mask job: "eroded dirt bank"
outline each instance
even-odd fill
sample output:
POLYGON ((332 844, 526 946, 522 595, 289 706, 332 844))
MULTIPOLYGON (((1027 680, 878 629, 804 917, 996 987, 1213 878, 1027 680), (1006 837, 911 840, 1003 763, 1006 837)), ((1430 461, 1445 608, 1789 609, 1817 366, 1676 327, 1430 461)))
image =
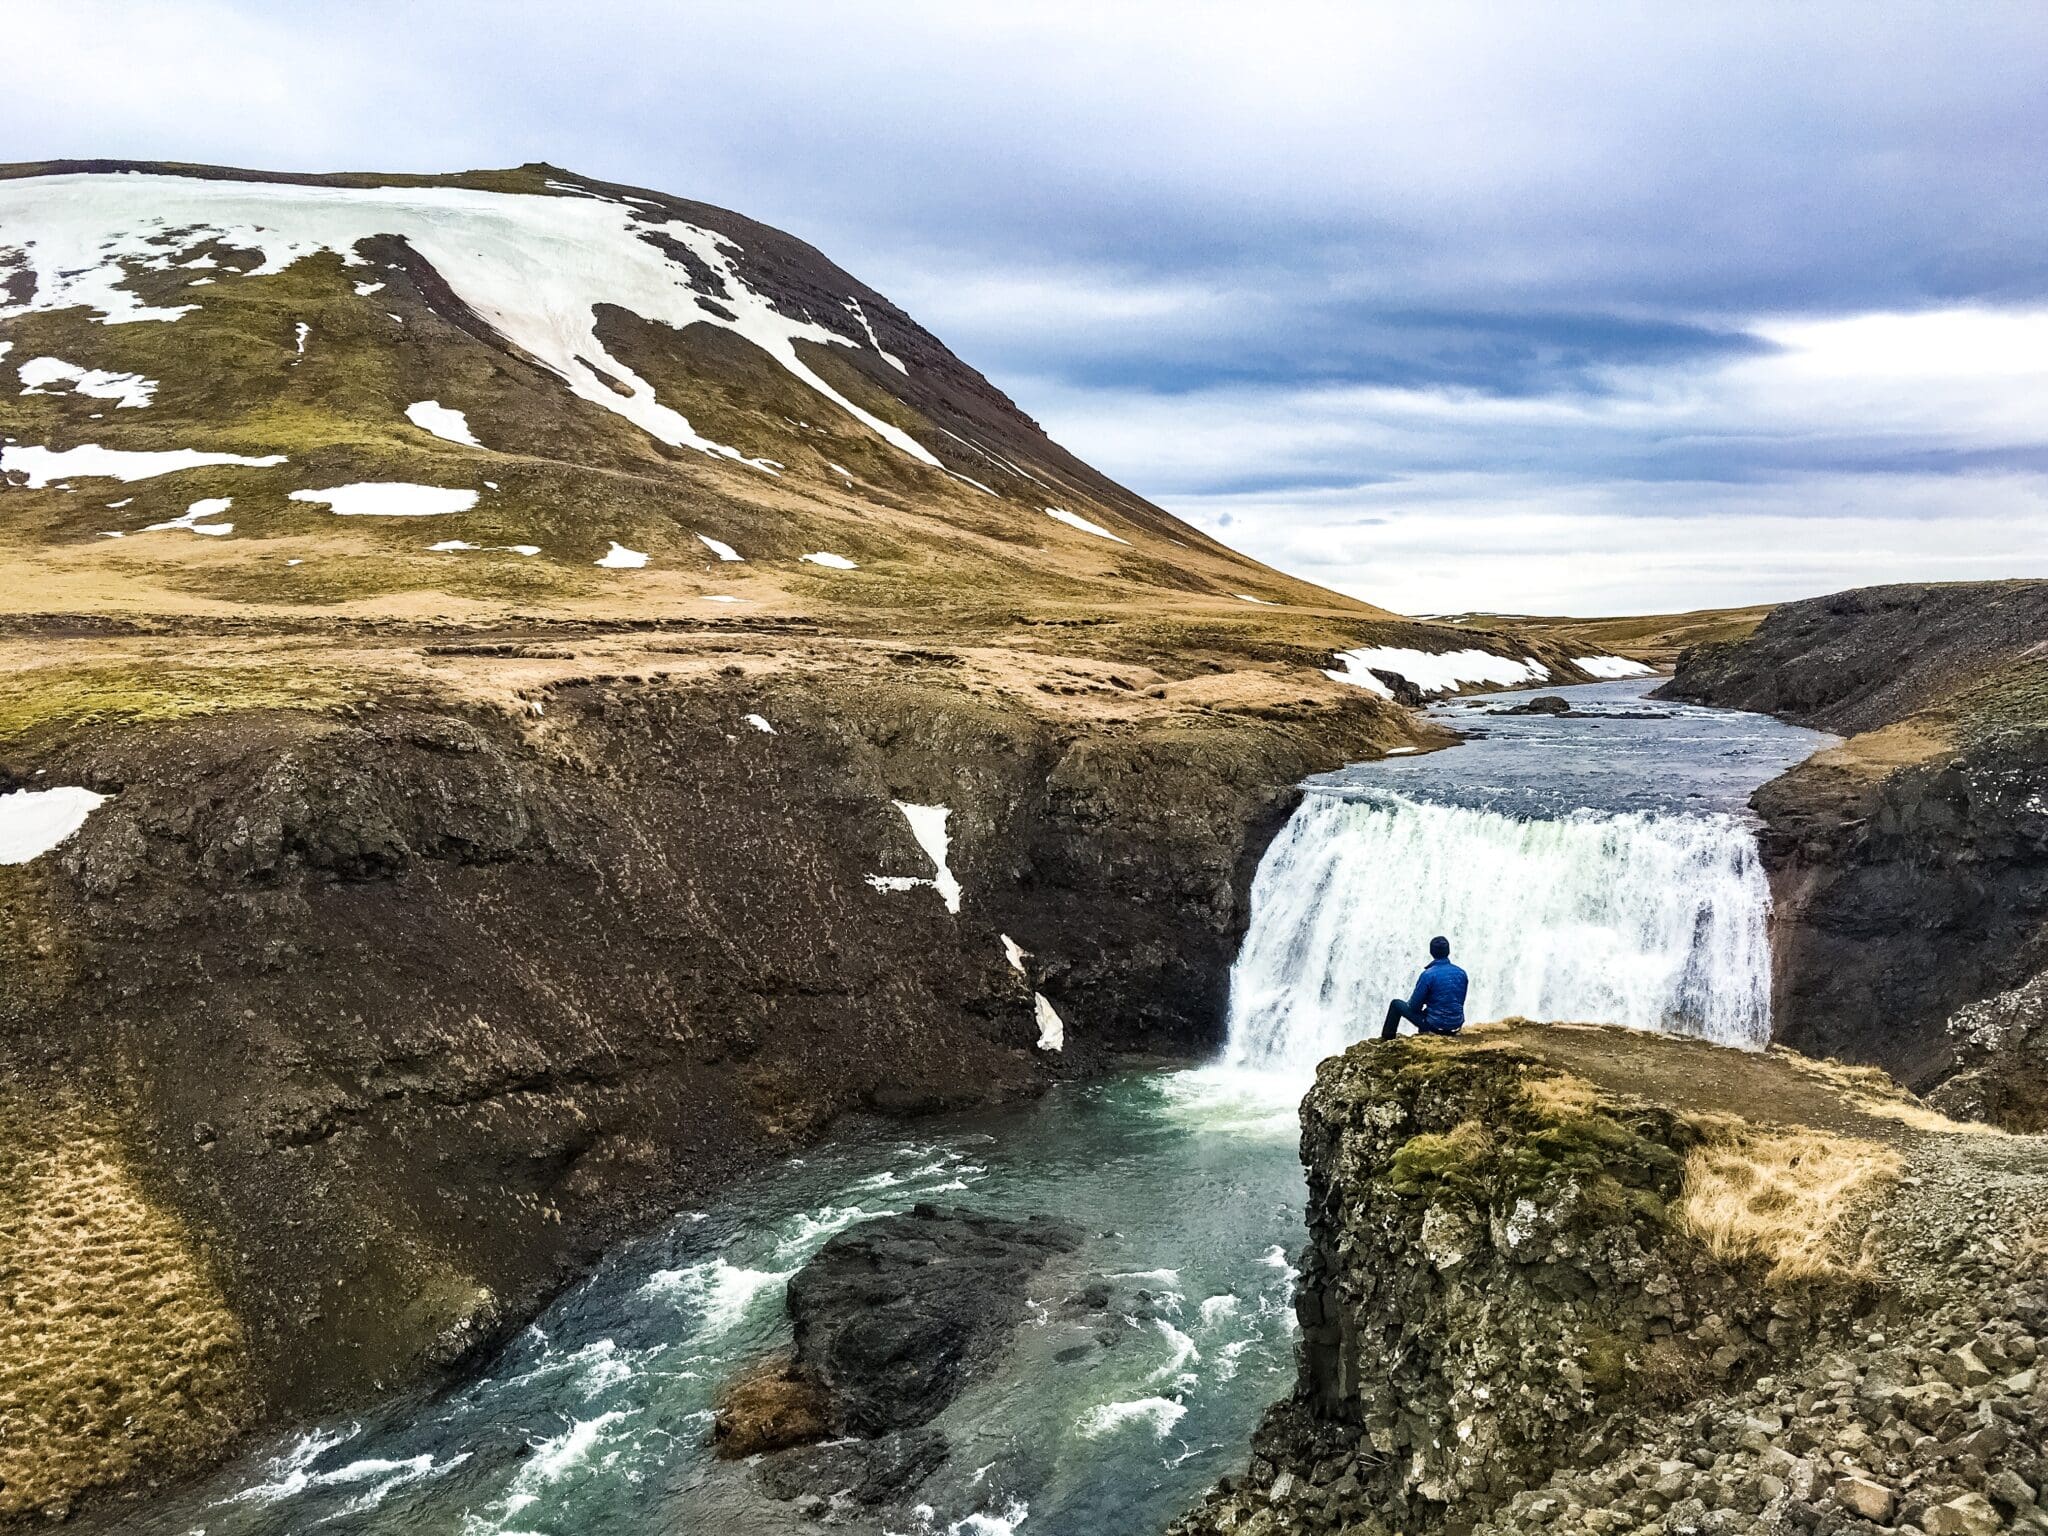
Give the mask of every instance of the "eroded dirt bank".
MULTIPOLYGON (((0 871, 5 1107, 17 1150, 0 1171, 25 1232, 99 1201, 60 1270, 78 1290, 13 1314, 30 1332, 9 1339, 0 1513, 62 1508, 78 1490, 193 1471, 252 1427, 329 1411, 446 1372, 515 1326, 607 1246, 853 1112, 902 1113, 1022 1094, 1126 1052, 1188 1053, 1214 1041, 1252 870, 1305 775, 1420 737, 1394 705, 1337 684, 1197 676, 1190 699, 1140 669, 1049 667, 1046 690, 959 653, 878 648, 832 662, 808 640, 801 663, 766 642, 589 659, 517 644, 393 662, 407 686, 349 686, 324 699, 301 660, 297 707, 136 708, 109 720, 58 708, 8 749, 9 784, 78 783, 111 797, 57 854, 0 871), (898 804, 947 808, 944 874, 898 804), (1037 993, 1063 1022, 1063 1050, 1044 1050, 1037 993)), ((48 1257, 12 1245, 9 1271, 28 1274, 48 1257)))
POLYGON ((1915 1087, 1927 1088, 1959 1070, 1982 1070, 1990 1055, 2048 1085, 2048 1017, 2018 989, 2048 966, 2048 582, 1881 587, 1780 606, 1747 640, 1698 646, 1684 653, 1668 695, 1692 701, 1768 712, 1850 738, 1763 787, 1752 802, 1765 821, 1763 847, 1776 898, 1779 1038, 1801 1050, 1881 1064, 1915 1087), (2009 992, 2025 1025, 2003 1031, 1996 1047, 1971 1047, 1969 1025, 1944 1027, 1964 1007, 2009 992))
POLYGON ((1244 1536, 1650 1532, 1756 1536, 1893 1529, 1948 1533, 2048 1530, 2040 1504, 2048 1383, 2035 1365, 2048 1331, 2048 1147, 1938 1120, 1876 1073, 1611 1028, 1514 1024, 1478 1027, 1459 1039, 1363 1044, 1325 1062, 1302 1111, 1310 1241, 1298 1290, 1303 1344, 1298 1385, 1255 1435, 1248 1469, 1223 1480, 1175 1536, 1244 1536))

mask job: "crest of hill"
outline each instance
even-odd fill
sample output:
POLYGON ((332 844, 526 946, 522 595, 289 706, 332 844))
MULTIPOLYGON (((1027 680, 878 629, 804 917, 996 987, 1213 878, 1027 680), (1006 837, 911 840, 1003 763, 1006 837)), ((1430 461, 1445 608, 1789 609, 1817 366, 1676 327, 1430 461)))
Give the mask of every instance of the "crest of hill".
POLYGON ((505 614, 803 614, 844 622, 908 612, 958 628, 1017 607, 1120 607, 1265 620, 1383 617, 1378 611, 1270 570, 1212 540, 1084 464, 900 308, 800 240, 733 212, 540 164, 453 176, 301 175, 142 162, 70 161, 0 167, 0 474, 9 505, 0 551, 11 606, 39 611, 316 612, 459 618, 505 614), (316 494, 360 486, 431 487, 421 492, 316 494))

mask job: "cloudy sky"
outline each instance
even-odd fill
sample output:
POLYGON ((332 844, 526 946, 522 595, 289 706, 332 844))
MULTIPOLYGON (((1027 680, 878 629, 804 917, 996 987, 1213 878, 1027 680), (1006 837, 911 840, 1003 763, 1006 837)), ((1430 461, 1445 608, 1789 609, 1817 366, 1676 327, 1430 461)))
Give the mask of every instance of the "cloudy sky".
POLYGON ((2048 574, 2048 7, 2014 0, 1586 5, 889 3, 579 4, 10 0, 4 26, 17 66, 0 101, 0 158, 168 157, 286 169, 443 170, 541 160, 728 205, 804 236, 910 310, 1086 459, 1244 550, 1312 579, 1403 611, 1632 612, 1774 599, 1876 581, 2048 574))

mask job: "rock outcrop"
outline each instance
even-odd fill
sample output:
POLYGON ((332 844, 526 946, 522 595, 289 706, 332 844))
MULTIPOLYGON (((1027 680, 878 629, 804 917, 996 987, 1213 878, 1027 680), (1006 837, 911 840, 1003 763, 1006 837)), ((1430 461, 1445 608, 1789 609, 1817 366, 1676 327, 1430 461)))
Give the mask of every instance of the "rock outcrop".
POLYGON ((1175 1527, 1177 1536, 1554 1532, 2048 1531, 2040 1500, 2048 1390, 2034 1363, 2048 1336, 2048 1149, 2037 1142, 1964 1134, 1870 1075, 1620 1030, 1484 1026, 1460 1039, 1360 1046, 1325 1063, 1302 1110, 1311 1238, 1300 1281, 1301 1380, 1255 1436, 1250 1465, 1175 1527))
POLYGON ((1996 1124, 2011 1130, 2038 1135, 2048 1132, 2048 971, 2018 987, 1966 1007, 1949 1020, 1947 1027, 1957 1070, 1927 1096, 1933 1105, 1950 1116, 1996 1124))
POLYGON ((1851 738, 1766 785, 1754 797, 1777 907, 1775 937, 1778 1037, 1799 1050, 1876 1063, 1923 1090, 1956 1070, 1949 1016, 2048 969, 2048 639, 2048 582, 2008 582, 1878 588, 1781 606, 1747 640, 1688 649, 1665 694, 1697 702, 1767 711, 1851 738))
POLYGON ((834 1237, 790 1282, 788 1298, 797 1367, 815 1378, 830 1405, 835 1429, 868 1438, 928 1424, 960 1391, 1026 1317, 1026 1286, 1047 1263, 1080 1247, 1081 1232, 1071 1224, 1042 1217, 1021 1222, 921 1204, 905 1214, 869 1220, 834 1237))
POLYGON ((1026 1290, 1048 1265, 1080 1248, 1080 1230, 1044 1216, 1019 1221, 920 1204, 907 1213, 865 1221, 835 1236, 790 1281, 787 1300, 794 1334, 794 1352, 744 1378, 727 1393, 714 1426, 713 1447, 726 1459, 767 1455, 759 1464, 760 1483, 773 1498, 802 1501, 842 1497, 864 1507, 902 1499, 948 1460, 952 1446, 931 1422, 1006 1349, 1014 1329, 1027 1318, 1026 1290))

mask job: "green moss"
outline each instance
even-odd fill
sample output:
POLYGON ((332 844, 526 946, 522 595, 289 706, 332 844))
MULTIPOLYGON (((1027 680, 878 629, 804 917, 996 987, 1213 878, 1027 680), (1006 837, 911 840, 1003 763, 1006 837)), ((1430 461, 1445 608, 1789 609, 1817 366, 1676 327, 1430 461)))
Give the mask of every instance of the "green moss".
POLYGON ((1483 1194, 1493 1142, 1478 1120, 1466 1120, 1447 1133, 1422 1133, 1408 1139, 1395 1153, 1389 1175, 1392 1188, 1401 1195, 1424 1195, 1441 1186, 1474 1195, 1483 1194))
POLYGON ((1632 1371, 1629 1355, 1629 1342, 1614 1334, 1598 1329, 1589 1329, 1582 1335, 1585 1368, 1588 1380, 1596 1392, 1604 1396, 1619 1393, 1631 1383, 1632 1371))
POLYGON ((198 668, 127 664, 77 667, 48 667, 0 675, 0 743, 14 742, 42 729, 114 722, 158 722, 239 710, 330 708, 357 695, 358 690, 344 674, 330 671, 256 667, 198 668))

